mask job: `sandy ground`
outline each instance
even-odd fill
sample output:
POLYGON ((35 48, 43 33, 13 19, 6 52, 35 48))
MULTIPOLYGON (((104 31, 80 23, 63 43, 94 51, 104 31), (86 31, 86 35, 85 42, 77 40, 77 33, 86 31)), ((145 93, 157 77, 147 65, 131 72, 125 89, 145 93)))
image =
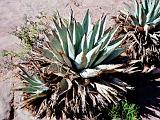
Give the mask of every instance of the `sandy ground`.
MULTIPOLYGON (((12 36, 8 33, 10 32, 17 26, 21 25, 24 21, 24 16, 26 15, 30 17, 37 15, 38 15, 39 12, 43 11, 49 13, 47 14, 51 14, 54 10, 58 10, 61 14, 62 16, 67 17, 68 17, 71 8, 73 9, 76 17, 77 18, 81 20, 87 9, 90 9, 94 21, 98 19, 103 13, 108 15, 108 21, 110 21, 110 16, 116 13, 116 12, 125 0, 0 0, 0 46, 0 50, 6 49, 11 50, 15 50, 19 49, 18 45, 17 45, 20 41, 13 36, 12 36)), ((111 22, 109 22, 108 27, 110 23, 111 25, 111 22)))

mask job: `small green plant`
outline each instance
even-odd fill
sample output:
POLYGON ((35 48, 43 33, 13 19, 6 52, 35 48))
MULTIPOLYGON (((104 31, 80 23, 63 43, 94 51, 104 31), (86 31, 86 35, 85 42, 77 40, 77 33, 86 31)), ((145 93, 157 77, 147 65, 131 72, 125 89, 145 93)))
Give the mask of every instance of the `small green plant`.
POLYGON ((36 19, 34 20, 30 19, 26 17, 25 18, 25 24, 19 27, 17 27, 17 29, 11 33, 13 34, 19 38, 25 46, 31 49, 36 46, 36 47, 40 45, 38 44, 42 44, 43 40, 41 33, 45 30, 45 25, 49 24, 48 23, 47 19, 46 21, 47 16, 42 12, 41 11, 40 15, 36 16, 36 19))
POLYGON ((0 53, 0 57, 10 57, 12 59, 13 58, 17 58, 24 59, 26 55, 30 52, 30 47, 28 47, 24 46, 22 50, 21 48, 21 50, 16 52, 7 50, 2 50, 0 53))
POLYGON ((129 48, 128 54, 132 59, 136 59, 141 60, 144 64, 149 66, 152 65, 160 65, 160 26, 160 1, 158 0, 133 0, 131 3, 131 5, 129 5, 125 3, 125 10, 121 10, 120 12, 120 16, 116 19, 117 23, 120 24, 125 32, 130 32, 132 37, 132 39, 127 43, 131 46, 129 48))
POLYGON ((4 57, 8 56, 15 57, 17 54, 15 52, 6 50, 4 50, 0 52, 0 57, 4 57))
POLYGON ((119 106, 118 105, 114 105, 110 108, 112 109, 107 109, 108 115, 110 118, 111 119, 117 119, 121 118, 121 116, 119 112, 119 106))
POLYGON ((52 26, 48 25, 45 27, 48 29, 43 32, 44 38, 44 46, 40 49, 33 49, 32 53, 32 59, 30 67, 32 69, 27 72, 24 68, 20 67, 25 74, 21 75, 25 83, 23 88, 21 89, 24 93, 24 98, 25 102, 24 106, 31 110, 35 114, 41 118, 45 117, 49 118, 64 119, 70 118, 71 119, 95 119, 101 112, 101 111, 107 107, 109 103, 116 103, 122 99, 124 94, 127 90, 127 84, 119 79, 114 77, 112 77, 112 73, 119 72, 123 72, 123 63, 115 62, 120 59, 116 58, 125 50, 120 47, 121 44, 125 38, 123 36, 116 38, 114 36, 118 29, 118 28, 111 29, 105 30, 106 16, 104 16, 94 25, 92 24, 90 15, 88 10, 82 23, 77 22, 73 16, 73 12, 71 12, 70 20, 65 20, 61 18, 58 14, 52 18, 52 26))
POLYGON ((139 107, 135 104, 131 103, 125 100, 126 101, 123 101, 116 105, 112 105, 108 110, 107 108, 107 115, 111 118, 109 119, 120 120, 140 120, 139 111, 138 113, 139 107))
POLYGON ((32 23, 31 25, 31 22, 26 22, 28 23, 24 26, 20 28, 17 28, 16 32, 15 30, 14 33, 17 37, 21 39, 24 44, 29 47, 32 47, 34 43, 38 38, 38 32, 36 23, 32 23))

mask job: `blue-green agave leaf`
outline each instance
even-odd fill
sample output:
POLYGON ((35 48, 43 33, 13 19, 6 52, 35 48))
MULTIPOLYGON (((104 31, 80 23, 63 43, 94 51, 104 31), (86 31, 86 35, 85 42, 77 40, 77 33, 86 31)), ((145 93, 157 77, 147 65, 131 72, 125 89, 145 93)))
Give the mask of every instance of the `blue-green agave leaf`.
POLYGON ((60 28, 60 26, 55 22, 57 21, 54 21, 57 32, 57 34, 59 38, 60 42, 64 52, 65 52, 66 55, 68 55, 67 50, 68 52, 67 39, 67 28, 66 27, 60 28))
POLYGON ((152 16, 155 16, 151 18, 156 18, 158 13, 159 13, 160 9, 160 1, 158 0, 157 0, 155 4, 154 15, 152 16))
POLYGON ((86 34, 84 34, 84 37, 83 35, 81 42, 81 46, 80 44, 81 48, 80 47, 81 51, 83 51, 87 50, 87 43, 86 34))
POLYGON ((118 46, 119 48, 119 46, 123 41, 125 39, 118 38, 120 39, 116 40, 117 42, 113 44, 111 44, 107 47, 106 47, 100 57, 96 62, 94 65, 95 66, 97 66, 98 65, 106 59, 106 61, 108 57, 118 46))
POLYGON ((62 63, 64 62, 65 64, 65 61, 63 59, 62 54, 64 54, 62 50, 62 52, 58 52, 54 47, 52 49, 51 46, 49 50, 47 47, 44 47, 43 49, 43 53, 45 57, 51 60, 55 60, 56 57, 56 61, 57 60, 62 63), (51 50, 50 51, 50 49, 51 49, 51 50))
MULTIPOLYGON (((83 35, 83 30, 81 24, 80 23, 76 23, 76 21, 74 22, 73 33, 73 43, 74 47, 78 50, 80 46, 81 41, 84 34, 83 35)), ((75 54, 77 52, 78 54, 78 51, 75 51, 75 54)))
POLYGON ((155 16, 153 16, 154 14, 155 6, 156 0, 152 0, 152 3, 150 7, 149 6, 149 11, 147 15, 147 22, 150 22, 151 18, 155 16))
POLYGON ((87 59, 85 51, 82 51, 81 53, 76 56, 75 63, 77 69, 82 69, 86 67, 87 65, 87 59))
POLYGON ((118 48, 114 50, 107 58, 105 62, 108 62, 114 59, 124 52, 124 49, 122 48, 118 48))
POLYGON ((98 39, 102 37, 103 37, 105 29, 106 23, 106 16, 104 16, 101 21, 99 33, 99 38, 98 39))
POLYGON ((132 0, 134 1, 135 11, 134 15, 136 18, 137 20, 139 17, 139 4, 137 0, 132 0))
POLYGON ((104 48, 102 49, 106 49, 110 43, 113 39, 114 36, 117 31, 118 31, 119 27, 118 27, 114 29, 110 32, 110 33, 109 37, 106 43, 105 44, 104 48))
POLYGON ((98 40, 100 28, 101 25, 99 20, 94 27, 91 35, 90 40, 89 38, 87 44, 88 42, 88 50, 91 50, 94 46, 94 44, 96 44, 98 40))
POLYGON ((43 84, 39 79, 38 83, 37 80, 32 79, 23 75, 20 76, 30 84, 34 86, 38 86, 43 84))
POLYGON ((75 51, 74 46, 71 40, 71 38, 68 30, 67 34, 67 38, 68 48, 68 53, 69 57, 73 60, 75 59, 75 51))
POLYGON ((46 34, 47 37, 49 41, 48 43, 48 47, 52 50, 50 52, 49 50, 44 48, 44 52, 45 52, 44 55, 47 56, 45 54, 50 54, 50 57, 54 57, 52 56, 56 57, 57 60, 63 62, 64 62, 63 57, 62 58, 61 54, 64 53, 63 49, 60 42, 58 38, 57 38, 52 35, 46 34))
POLYGON ((96 45, 104 43, 104 45, 108 42, 110 34, 110 32, 106 33, 103 37, 100 38, 96 45))
POLYGON ((148 0, 142 0, 143 8, 144 6, 145 14, 149 13, 148 12, 148 0))
POLYGON ((93 63, 94 61, 95 63, 95 61, 98 56, 100 50, 102 46, 102 44, 100 44, 91 50, 86 54, 87 60, 87 66, 85 67, 91 67, 93 63))
POLYGON ((45 82, 41 80, 37 75, 33 75, 34 81, 36 81, 36 83, 43 85, 44 83, 45 82))
POLYGON ((160 24, 160 17, 156 19, 151 23, 154 24, 156 27, 159 23, 160 24))
POLYGON ((139 6, 139 24, 143 26, 144 26, 144 25, 146 22, 146 16, 145 11, 143 7, 142 2, 139 6))
POLYGON ((82 23, 82 26, 85 34, 89 34, 88 33, 91 29, 91 18, 89 13, 89 9, 88 9, 82 23))

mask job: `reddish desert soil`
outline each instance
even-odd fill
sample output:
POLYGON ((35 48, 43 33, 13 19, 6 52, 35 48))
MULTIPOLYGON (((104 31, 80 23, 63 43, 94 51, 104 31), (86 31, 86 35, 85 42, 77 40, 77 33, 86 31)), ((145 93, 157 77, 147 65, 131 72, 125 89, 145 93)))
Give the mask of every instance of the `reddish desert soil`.
MULTIPOLYGON (((77 19, 81 20, 87 9, 90 9, 91 14, 94 21, 101 17, 103 13, 107 15, 108 19, 107 20, 108 22, 107 27, 108 27, 113 24, 112 23, 111 19, 110 19, 112 15, 116 15, 118 10, 123 7, 122 6, 123 1, 124 2, 128 2, 131 0, 0 0, 0 52, 2 52, 2 50, 19 51, 21 50, 20 44, 20 40, 14 36, 10 34, 16 26, 23 24, 25 15, 32 17, 36 15, 38 15, 39 12, 43 11, 49 13, 47 14, 52 14, 53 10, 58 10, 62 16, 67 17, 68 17, 71 8, 72 8, 74 12, 77 19)), ((0 68, 1 66, 0 73, 0 119, 7 120, 13 119, 16 120, 31 120, 33 119, 29 114, 19 109, 15 106, 19 103, 15 100, 20 101, 20 98, 16 97, 19 96, 18 93, 13 93, 11 89, 12 89, 12 87, 17 85, 18 81, 15 77, 16 70, 12 70, 12 65, 11 67, 7 66, 10 61, 10 59, 5 57, 0 57, 0 68)), ((145 120, 150 119, 155 120, 159 120, 159 118, 152 116, 149 117, 151 118, 142 118, 145 120)), ((160 112, 156 111, 157 116, 160 116, 160 112)))

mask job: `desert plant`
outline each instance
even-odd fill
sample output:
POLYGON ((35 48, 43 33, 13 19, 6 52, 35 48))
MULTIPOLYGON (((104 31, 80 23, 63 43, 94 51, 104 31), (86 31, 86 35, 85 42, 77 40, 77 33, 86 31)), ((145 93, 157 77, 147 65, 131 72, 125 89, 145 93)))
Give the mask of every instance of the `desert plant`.
POLYGON ((131 50, 130 48, 129 54, 131 57, 132 58, 142 60, 143 63, 150 66, 151 65, 159 65, 160 57, 160 34, 159 36, 160 30, 159 32, 160 28, 160 1, 158 0, 143 0, 137 1, 139 0, 133 0, 131 3, 131 5, 129 5, 125 3, 125 10, 121 10, 120 13, 121 14, 117 17, 116 22, 122 26, 123 26, 123 31, 127 32, 132 31, 132 39, 131 43, 129 42, 130 46, 131 50))
POLYGON ((15 30, 17 31, 14 31, 14 35, 15 35, 22 40, 22 43, 26 45, 26 46, 31 48, 33 45, 33 44, 36 40, 37 38, 38 40, 38 32, 37 25, 35 23, 29 24, 31 23, 27 21, 27 24, 26 22, 25 26, 20 27, 15 30))
POLYGON ((42 31, 45 30, 44 23, 45 25, 49 22, 47 21, 46 21, 48 16, 46 15, 44 15, 46 14, 42 12, 38 15, 33 19, 34 18, 30 18, 26 16, 25 17, 24 19, 25 23, 21 26, 18 27, 11 33, 16 36, 21 40, 23 45, 26 47, 30 48, 31 50, 34 47, 41 47, 43 41, 43 37, 41 35, 42 31))
POLYGON ((140 119, 139 112, 138 113, 139 107, 135 104, 131 103, 126 100, 122 101, 116 105, 110 105, 112 106, 108 108, 106 112, 107 112, 108 118, 110 117, 110 119, 119 120, 138 120, 140 119))
POLYGON ((21 60, 26 58, 25 57, 28 53, 29 51, 30 53, 30 48, 28 47, 23 47, 23 49, 17 52, 14 51, 4 50, 1 52, 0 53, 0 57, 10 57, 11 59, 14 58, 20 58, 21 60))
POLYGON ((117 57, 125 50, 119 47, 123 40, 125 39, 124 36, 117 38, 113 38, 118 28, 111 29, 105 30, 106 16, 103 16, 94 26, 91 22, 91 18, 88 10, 82 23, 77 22, 73 16, 73 12, 71 12, 70 20, 66 20, 62 19, 59 15, 53 17, 52 19, 54 26, 48 26, 48 29, 44 31, 44 44, 43 48, 39 49, 34 49, 32 56, 32 65, 29 67, 33 70, 31 75, 22 67, 20 67, 25 74, 21 75, 25 82, 26 87, 22 88, 24 92, 25 97, 24 98, 25 102, 24 106, 30 109, 37 115, 41 118, 47 116, 48 118, 67 119, 67 118, 74 119, 95 119, 100 115, 102 110, 108 106, 108 103, 116 103, 122 98, 124 94, 127 90, 127 84, 123 82, 119 79, 111 76, 112 73, 123 71, 122 67, 123 63, 115 62, 117 57))

